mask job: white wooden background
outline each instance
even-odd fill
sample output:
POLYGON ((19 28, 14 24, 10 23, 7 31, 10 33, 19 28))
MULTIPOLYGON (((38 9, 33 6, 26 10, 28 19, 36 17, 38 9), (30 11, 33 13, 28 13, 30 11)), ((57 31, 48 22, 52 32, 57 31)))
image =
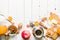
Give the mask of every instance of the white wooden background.
MULTIPOLYGON (((48 16, 50 12, 54 12, 58 14, 59 16, 60 14, 60 0, 0 0, 0 14, 4 14, 6 17, 10 15, 11 16, 15 19, 15 23, 18 24, 20 22, 22 22, 24 25, 23 29, 25 26, 28 22, 34 20, 32 21, 39 20, 40 20, 39 17, 48 16), (56 9, 56 10, 55 11, 55 9, 56 9)), ((15 38, 9 39, 12 40, 22 40, 20 33, 19 36, 18 34, 15 38)), ((30 40, 35 40, 32 36, 30 40)))

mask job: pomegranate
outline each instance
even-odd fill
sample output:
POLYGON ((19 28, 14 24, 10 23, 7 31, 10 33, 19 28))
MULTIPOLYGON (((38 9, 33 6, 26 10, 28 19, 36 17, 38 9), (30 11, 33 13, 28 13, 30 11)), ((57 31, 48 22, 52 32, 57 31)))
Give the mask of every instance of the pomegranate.
POLYGON ((23 30, 21 34, 22 38, 26 40, 30 38, 30 32, 28 30, 24 30, 24 32, 23 30))

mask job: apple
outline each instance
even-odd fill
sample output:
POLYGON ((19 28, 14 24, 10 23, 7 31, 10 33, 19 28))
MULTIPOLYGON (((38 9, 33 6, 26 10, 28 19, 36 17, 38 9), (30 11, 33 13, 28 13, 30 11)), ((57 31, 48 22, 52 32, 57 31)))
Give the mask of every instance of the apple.
POLYGON ((21 35, 23 39, 29 39, 31 34, 30 33, 28 30, 23 30, 25 31, 22 31, 21 35))

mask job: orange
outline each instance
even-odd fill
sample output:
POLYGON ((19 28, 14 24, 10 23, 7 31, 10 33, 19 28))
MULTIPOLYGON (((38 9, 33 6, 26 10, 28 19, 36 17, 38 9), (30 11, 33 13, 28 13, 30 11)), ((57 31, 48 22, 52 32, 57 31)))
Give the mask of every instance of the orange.
POLYGON ((57 28, 57 32, 60 36, 60 27, 57 28))
POLYGON ((5 34, 7 31, 7 27, 2 25, 0 25, 0 35, 3 34, 5 34))

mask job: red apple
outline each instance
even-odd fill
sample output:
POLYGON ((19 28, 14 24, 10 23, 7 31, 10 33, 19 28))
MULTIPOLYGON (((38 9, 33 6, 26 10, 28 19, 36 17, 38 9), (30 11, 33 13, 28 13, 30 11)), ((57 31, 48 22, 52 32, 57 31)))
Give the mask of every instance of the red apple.
POLYGON ((21 35, 23 39, 29 39, 30 37, 30 32, 27 30, 23 30, 25 31, 22 31, 21 35))

